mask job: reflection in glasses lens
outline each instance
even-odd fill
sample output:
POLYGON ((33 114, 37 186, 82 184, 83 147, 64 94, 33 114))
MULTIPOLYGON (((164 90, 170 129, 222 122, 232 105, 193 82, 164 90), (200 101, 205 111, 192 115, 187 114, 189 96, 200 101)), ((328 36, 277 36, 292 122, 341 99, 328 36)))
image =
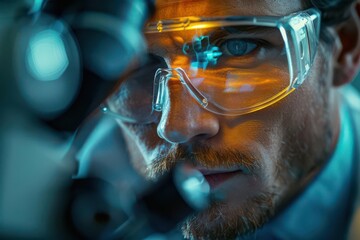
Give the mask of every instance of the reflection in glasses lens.
POLYGON ((307 76, 316 52, 319 32, 319 13, 312 9, 304 11, 283 17, 238 17, 222 19, 179 19, 159 21, 158 23, 150 23, 146 29, 145 36, 147 40, 149 57, 147 63, 128 76, 113 95, 109 99, 107 103, 110 110, 127 121, 140 122, 152 122, 158 113, 163 109, 169 95, 169 89, 180 83, 201 106, 214 113, 233 116, 257 111, 277 102, 286 96, 302 83, 307 76))

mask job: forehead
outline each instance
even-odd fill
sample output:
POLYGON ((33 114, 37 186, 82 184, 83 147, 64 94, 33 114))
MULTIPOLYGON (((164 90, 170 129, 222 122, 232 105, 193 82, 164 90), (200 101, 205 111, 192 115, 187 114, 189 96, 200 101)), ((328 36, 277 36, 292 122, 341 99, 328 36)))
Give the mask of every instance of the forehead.
POLYGON ((305 8, 305 0, 156 0, 156 12, 151 20, 154 21, 162 19, 166 19, 173 18, 191 16, 209 17, 214 16, 224 16, 239 15, 250 16, 255 15, 283 16, 298 11, 305 8))

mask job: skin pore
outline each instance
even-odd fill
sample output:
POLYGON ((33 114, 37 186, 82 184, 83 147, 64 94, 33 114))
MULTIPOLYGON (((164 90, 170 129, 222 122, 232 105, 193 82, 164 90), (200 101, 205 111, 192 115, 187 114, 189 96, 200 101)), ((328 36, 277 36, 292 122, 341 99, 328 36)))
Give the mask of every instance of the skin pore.
MULTIPOLYGON (((235 117, 217 115, 204 109, 178 83, 170 86, 167 106, 156 121, 145 124, 120 124, 127 131, 130 138, 137 143, 142 155, 133 160, 136 168, 149 178, 156 178, 173 167, 177 162, 186 161, 205 174, 213 190, 224 193, 225 201, 215 203, 205 212, 189 217, 182 225, 184 236, 188 238, 205 239, 230 239, 242 234, 250 233, 260 227, 307 184, 325 164, 335 146, 339 129, 339 121, 336 90, 332 85, 333 58, 330 46, 320 45, 309 77, 298 89, 279 102, 259 111, 235 117), (222 172, 228 172, 226 181, 218 181, 222 172)), ((157 3, 157 12, 151 21, 186 16, 201 16, 262 15, 281 16, 304 9, 302 1, 273 0, 259 1, 250 0, 194 1, 168 1, 164 0, 157 3)))

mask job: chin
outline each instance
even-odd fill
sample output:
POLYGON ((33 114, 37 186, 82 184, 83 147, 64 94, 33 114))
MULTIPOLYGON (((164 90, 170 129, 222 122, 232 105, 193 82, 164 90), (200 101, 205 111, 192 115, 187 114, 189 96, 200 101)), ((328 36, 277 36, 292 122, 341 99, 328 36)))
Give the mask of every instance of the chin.
POLYGON ((248 199, 240 204, 234 204, 223 202, 214 202, 209 209, 190 217, 183 223, 182 228, 183 235, 187 239, 234 239, 239 236, 243 236, 252 233, 265 224, 274 214, 273 194, 267 193, 262 193, 248 199))

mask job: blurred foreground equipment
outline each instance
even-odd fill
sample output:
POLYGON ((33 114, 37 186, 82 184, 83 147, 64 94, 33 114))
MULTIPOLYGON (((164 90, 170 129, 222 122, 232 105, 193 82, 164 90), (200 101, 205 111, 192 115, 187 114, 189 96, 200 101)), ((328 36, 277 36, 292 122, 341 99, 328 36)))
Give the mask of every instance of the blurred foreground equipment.
POLYGON ((142 26, 152 11, 154 2, 150 0, 110 0, 106 2, 92 0, 64 1, 19 0, 0 0, 0 85, 0 104, 2 111, 0 130, 0 191, 0 238, 72 239, 77 237, 74 232, 83 238, 94 239, 104 238, 115 239, 140 239, 157 232, 166 233, 187 215, 206 207, 209 200, 209 187, 201 174, 185 165, 179 165, 167 176, 155 183, 150 183, 138 176, 130 164, 128 149, 121 132, 112 118, 95 115, 77 132, 74 143, 70 144, 74 132, 89 113, 93 111, 109 93, 125 70, 143 51, 145 47, 142 35, 142 26))
POLYGON ((70 233, 66 231, 67 224, 64 220, 64 209, 70 197, 69 190, 71 183, 71 176, 77 171, 73 163, 64 157, 69 150, 69 143, 72 133, 88 114, 93 111, 106 96, 127 66, 128 62, 142 51, 144 44, 142 40, 142 25, 152 10, 152 1, 139 0, 127 1, 112 1, 106 4, 100 1, 54 1, 28 0, 0 0, 0 105, 2 110, 0 125, 0 238, 69 239, 70 233), (118 30, 123 25, 134 34, 130 36, 118 30), (100 20, 88 19, 95 14, 100 20), (104 52, 96 46, 105 46, 104 52), (103 5, 109 6, 105 10, 103 5), (107 58, 109 52, 113 53, 107 58))
MULTIPOLYGON (((154 233, 166 234, 173 229, 187 216, 197 211, 201 211, 208 206, 210 199, 210 188, 202 174, 185 164, 180 164, 172 171, 155 182, 146 181, 134 170, 130 162, 131 156, 127 144, 135 144, 126 139, 126 133, 121 131, 118 125, 111 116, 99 113, 90 119, 80 128, 74 141, 72 150, 78 149, 69 154, 68 158, 75 158, 79 165, 78 172, 74 178, 72 201, 70 212, 70 218, 77 233, 87 239, 142 239, 154 233)), ((135 151, 134 146, 131 151, 135 151)))
POLYGON ((2 56, 1 63, 5 65, 6 75, 16 82, 5 89, 17 87, 25 105, 39 116, 47 121, 54 129, 62 131, 74 131, 88 114, 90 114, 109 93, 119 78, 135 59, 139 59, 146 46, 143 39, 142 27, 154 8, 152 0, 108 0, 105 5, 102 1, 94 0, 82 0, 72 1, 68 0, 30 1, 4 1, 0 3, 7 19, 3 31, 2 37, 4 37, 2 48, 6 54, 2 56))

